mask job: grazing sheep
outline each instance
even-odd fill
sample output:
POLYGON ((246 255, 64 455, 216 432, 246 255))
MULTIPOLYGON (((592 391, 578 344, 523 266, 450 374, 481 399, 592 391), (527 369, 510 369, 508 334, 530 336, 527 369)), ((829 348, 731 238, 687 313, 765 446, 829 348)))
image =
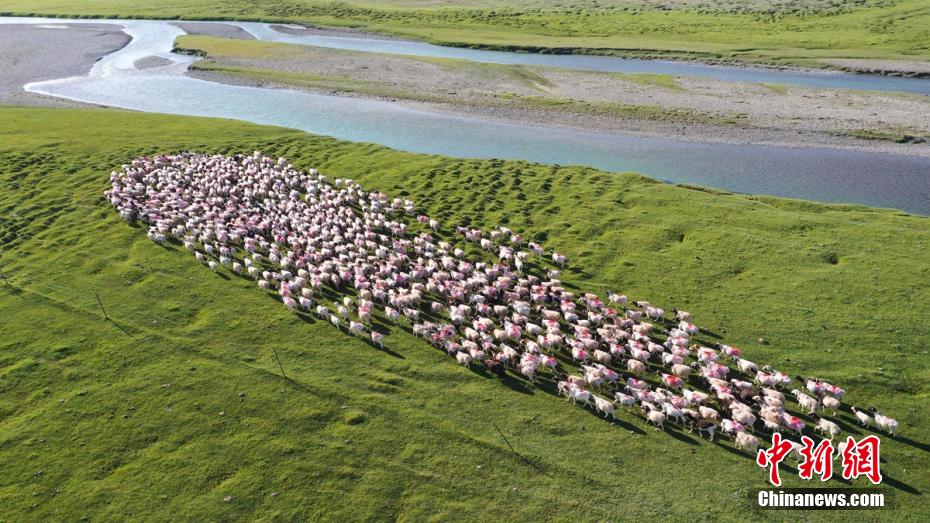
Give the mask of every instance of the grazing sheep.
POLYGON ((737 432, 735 439, 735 446, 738 448, 744 449, 753 454, 757 452, 759 443, 758 439, 753 435, 742 432, 737 432))
POLYGON ((635 375, 641 375, 645 373, 646 369, 645 364, 640 361, 633 359, 628 359, 626 362, 627 370, 631 373, 635 375))
POLYGON ((664 431, 664 423, 667 418, 665 414, 654 406, 648 403, 643 403, 642 408, 648 421, 656 426, 656 430, 664 431))
POLYGON ((731 417, 746 428, 751 432, 753 431, 753 426, 757 418, 752 412, 747 410, 741 409, 734 409, 731 413, 731 417))
POLYGON ((721 430, 725 433, 734 436, 744 431, 744 427, 739 423, 729 419, 724 419, 720 422, 721 430))
POLYGON ((692 372, 692 368, 690 366, 682 364, 673 364, 671 368, 672 373, 683 380, 687 380, 692 372))
POLYGON ((703 406, 699 406, 698 409, 701 418, 704 419, 713 421, 718 422, 721 420, 719 412, 712 408, 703 406))
POLYGON ((806 425, 803 420, 795 416, 790 415, 786 413, 782 413, 782 418, 781 422, 784 427, 794 431, 799 435, 803 435, 803 430, 806 425))
POLYGON ((842 404, 840 400, 830 396, 825 396, 822 400, 822 404, 825 409, 827 408, 831 409, 833 415, 835 416, 837 411, 841 406, 842 404))
POLYGON ((365 331, 365 325, 361 323, 353 321, 349 321, 349 329, 350 333, 354 335, 358 335, 365 331))
POLYGON ((703 437, 704 433, 708 435, 709 441, 713 441, 717 425, 712 421, 704 419, 697 419, 692 422, 689 431, 689 433, 696 429, 699 433, 699 435, 703 437))
POLYGON ((595 404, 596 410, 604 415, 605 419, 609 415, 610 417, 615 419, 615 411, 614 404, 608 400, 595 395, 593 397, 595 404))
POLYGON ((667 418, 674 419, 675 423, 680 425, 684 423, 684 417, 685 419, 684 411, 681 409, 668 402, 662 402, 662 409, 667 418))
POLYGON ((722 356, 731 359, 739 358, 742 354, 742 350, 738 348, 722 344, 718 344, 718 347, 722 356))
POLYGON ((757 373, 759 369, 757 365, 750 361, 737 357, 733 359, 741 371, 747 374, 753 374, 757 373))
POLYGON ((872 406, 872 412, 875 423, 879 428, 889 433, 892 438, 895 436, 899 426, 898 421, 880 413, 872 406))
POLYGON ((791 392, 795 395, 799 405, 803 408, 810 414, 814 414, 820 407, 820 402, 816 399, 809 396, 797 389, 793 389, 791 392))
POLYGON ((825 435, 832 441, 835 436, 841 433, 841 428, 835 423, 828 420, 824 418, 820 418, 814 428, 815 432, 821 432, 825 435))
POLYGON ((670 388, 674 390, 681 389, 684 383, 684 382, 680 377, 668 374, 657 372, 661 377, 662 382, 670 388))
POLYGON ((859 424, 864 427, 868 428, 872 421, 872 417, 867 413, 858 409, 853 405, 852 410, 857 419, 859 424))
POLYGON ((569 388, 569 399, 574 403, 580 402, 586 405, 590 405, 590 400, 592 396, 592 393, 572 384, 569 388))
POLYGON ((844 456, 845 452, 849 445, 849 439, 851 439, 851 435, 847 440, 839 442, 836 447, 836 451, 834 455, 834 459, 842 459, 842 456, 844 456))
POLYGON ((632 407, 636 405, 637 401, 633 396, 628 395, 618 391, 614 393, 615 403, 619 403, 623 407, 632 407))
MULTIPOLYGON (((743 432, 761 418, 770 431, 782 427, 801 432, 805 423, 784 411, 784 395, 777 390, 791 383, 789 375, 744 359, 741 349, 718 343, 714 349, 699 346, 693 338, 700 332, 690 313, 673 308, 674 320, 667 323, 663 307, 638 299, 629 310, 627 296, 608 291, 606 305, 596 293, 568 291, 559 278, 568 258, 505 227, 485 231, 467 226, 453 229, 461 238, 449 239, 436 219, 418 213, 415 202, 364 189, 358 182, 341 176, 332 181, 315 170, 300 171, 283 158, 271 159, 257 152, 231 156, 182 153, 134 160, 110 176, 111 187, 104 195, 125 221, 144 223, 151 241, 162 244, 175 239, 215 272, 224 266, 239 275, 245 270, 263 290, 276 289, 288 310, 311 310, 315 293, 331 296, 337 314, 318 304, 315 315, 339 328, 348 321, 348 333, 362 335, 369 329, 372 343, 381 347, 384 336, 367 327, 378 308, 391 323, 406 317, 414 334, 466 365, 478 359, 489 371, 503 375, 505 366, 533 380, 540 366, 561 378, 557 357, 570 357, 583 366, 584 374, 559 381, 559 390, 569 401, 591 405, 606 417, 615 415, 614 403, 630 408, 641 402, 648 422, 663 430, 667 418, 680 423, 688 416, 692 427, 712 437, 720 414, 702 403, 714 401, 734 418, 721 420, 721 431, 735 435, 741 448, 755 448, 758 440, 743 432), (654 390, 643 380, 627 376, 624 385, 616 364, 641 377, 651 365, 661 377, 661 385, 654 390), (551 265, 538 269, 525 264, 533 254, 545 266, 544 252, 552 252, 551 265), (685 387, 693 371, 699 371, 704 392, 685 387), (753 376, 754 385, 739 379, 727 381, 732 368, 753 376), (611 403, 585 389, 590 384, 614 394, 611 403), (491 255, 471 256, 465 245, 477 245, 491 255), (420 321, 421 313, 436 321, 420 321), (693 356, 698 363, 685 365, 693 356)), ((793 392, 802 408, 813 414, 822 407, 837 413, 846 391, 820 379, 799 377, 803 386, 793 392)), ((899 422, 872 410, 876 425, 894 436, 899 422)), ((873 416, 853 408, 860 425, 869 426, 873 416)), ((834 436, 828 421, 820 420, 817 430, 834 436)))
POLYGON ((458 363, 464 366, 469 366, 472 361, 472 356, 465 352, 460 351, 455 354, 456 359, 458 363))

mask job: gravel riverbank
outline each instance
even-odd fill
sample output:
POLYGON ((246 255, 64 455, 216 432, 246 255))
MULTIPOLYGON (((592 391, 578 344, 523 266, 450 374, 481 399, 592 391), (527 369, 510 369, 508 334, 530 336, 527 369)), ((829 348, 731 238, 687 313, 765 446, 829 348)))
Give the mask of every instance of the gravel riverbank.
POLYGON ((86 74, 100 58, 126 45, 131 40, 118 26, 107 24, 48 24, 44 25, 0 25, 0 105, 29 105, 63 107, 87 106, 85 104, 27 92, 22 88, 26 83, 86 74))
POLYGON ((706 78, 608 73, 525 66, 511 66, 350 51, 306 46, 265 47, 260 57, 245 56, 240 49, 221 42, 205 42, 206 60, 197 64, 189 74, 202 79, 260 87, 302 89, 315 92, 402 102, 421 109, 544 126, 568 127, 600 132, 621 132, 705 142, 836 147, 930 156, 930 143, 898 143, 894 140, 926 141, 930 133, 930 96, 718 81, 706 78))
POLYGON ((225 38, 249 40, 255 39, 249 32, 235 25, 219 23, 191 22, 175 22, 170 24, 181 29, 187 33, 225 38))

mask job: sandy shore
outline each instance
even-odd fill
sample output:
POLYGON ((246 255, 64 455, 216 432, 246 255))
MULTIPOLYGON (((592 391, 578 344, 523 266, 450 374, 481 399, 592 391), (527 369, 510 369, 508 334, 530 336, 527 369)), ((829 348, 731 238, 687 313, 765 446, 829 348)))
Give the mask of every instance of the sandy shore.
POLYGON ((133 65, 138 69, 141 70, 151 69, 172 64, 173 62, 169 59, 157 56, 149 56, 135 61, 133 65))
POLYGON ((825 59, 819 61, 837 69, 859 73, 889 75, 894 76, 907 76, 930 77, 930 63, 919 61, 897 60, 840 59, 825 59))
POLYGON ((86 106, 86 104, 26 92, 22 89, 26 83, 86 74, 100 58, 126 45, 131 40, 118 26, 106 24, 55 24, 46 26, 0 25, 0 105, 34 105, 63 107, 86 106))
POLYGON ((696 78, 616 74, 537 67, 469 63, 311 47, 287 48, 287 53, 258 59, 233 55, 210 55, 200 66, 215 69, 190 71, 194 77, 235 84, 275 88, 298 88, 314 92, 401 102, 423 110, 546 126, 568 127, 591 131, 669 137, 701 142, 834 147, 930 156, 929 143, 898 143, 885 139, 863 139, 855 136, 862 131, 883 132, 892 137, 912 133, 918 141, 930 135, 930 97, 904 94, 815 89, 797 86, 752 84, 696 78), (271 70, 282 75, 275 76, 262 72, 271 70))
POLYGON ((218 23, 190 22, 175 22, 170 24, 181 29, 189 34, 193 34, 211 36, 222 38, 227 38, 249 40, 255 39, 251 34, 240 27, 228 24, 218 23))
POLYGON ((349 37, 359 39, 389 40, 398 41, 410 41, 390 35, 385 35, 368 32, 361 30, 334 28, 312 27, 297 25, 270 24, 269 28, 281 33, 294 36, 316 35, 334 37, 349 37))

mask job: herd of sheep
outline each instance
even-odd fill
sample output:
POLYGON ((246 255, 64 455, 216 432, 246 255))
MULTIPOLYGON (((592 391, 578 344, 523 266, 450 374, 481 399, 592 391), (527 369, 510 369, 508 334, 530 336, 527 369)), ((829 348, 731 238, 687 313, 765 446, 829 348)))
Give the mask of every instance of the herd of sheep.
MULTIPOLYGON (((383 347, 383 335, 371 327, 374 313, 393 323, 409 323, 412 332, 466 365, 479 365, 494 373, 517 373, 531 382, 544 375, 557 383, 557 390, 570 401, 590 406, 605 417, 614 417, 616 407, 639 410, 659 430, 669 421, 712 438, 718 430, 733 438, 736 446, 754 453, 759 445, 755 430, 803 433, 807 423, 786 409, 789 399, 816 421, 812 428, 832 440, 842 428, 825 416, 843 408, 844 389, 823 380, 797 377, 799 385, 788 393, 793 379, 784 373, 743 358, 740 349, 721 344, 706 348, 695 340, 699 331, 688 312, 661 308, 609 292, 606 297, 568 292, 559 280, 559 268, 568 263, 564 255, 549 251, 504 227, 488 232, 473 228, 443 229, 436 220, 418 214, 413 202, 367 190, 349 178, 329 181, 315 170, 300 171, 283 159, 276 160, 258 154, 227 156, 185 153, 136 160, 111 175, 112 186, 104 195, 125 220, 149 225, 148 237, 158 243, 178 242, 214 271, 225 268, 279 294, 284 306, 298 313, 311 313, 383 347), (339 292, 340 300, 324 299, 339 292)), ((850 407, 861 426, 874 425, 894 436, 899 423, 872 408, 866 411, 850 407)))

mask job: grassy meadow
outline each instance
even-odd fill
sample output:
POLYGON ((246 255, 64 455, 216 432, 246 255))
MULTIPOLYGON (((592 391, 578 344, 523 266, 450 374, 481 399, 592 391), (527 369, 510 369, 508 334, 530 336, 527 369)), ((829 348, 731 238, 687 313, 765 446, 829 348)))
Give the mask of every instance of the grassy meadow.
MULTIPOLYGON (((383 351, 311 318, 288 313, 274 297, 229 272, 212 273, 177 246, 161 247, 147 240, 144 229, 125 224, 102 198, 111 170, 139 155, 187 150, 232 153, 260 150, 334 177, 352 177, 394 196, 407 196, 446 225, 508 226, 569 255, 564 282, 584 290, 613 291, 693 311, 708 344, 721 339, 743 347, 749 359, 837 382, 858 406, 876 405, 902 422, 899 439, 882 438, 884 487, 895 495, 893 512, 856 512, 855 517, 926 521, 930 512, 923 500, 930 487, 928 388, 930 220, 893 211, 748 196, 666 185, 637 175, 500 160, 466 160, 411 154, 246 123, 114 111, 0 108, 0 340, 0 520, 42 520, 581 520, 682 519, 714 521, 797 520, 795 513, 752 510, 745 489, 765 486, 765 472, 728 441, 707 442, 678 429, 656 432, 637 414, 621 413, 614 424, 554 396, 517 378, 498 379, 464 367, 393 325, 383 351), (114 321, 105 322, 95 292, 114 321)), ((803 520, 834 520, 835 512, 809 512, 803 520)), ((858 435, 851 415, 843 412, 838 421, 858 435)), ((795 473, 785 470, 786 486, 802 486, 795 473)))
POLYGON ((865 0, 838 2, 805 1, 797 2, 667 2, 665 7, 634 1, 604 2, 565 2, 545 0, 523 4, 479 0, 398 2, 354 0, 336 2, 313 0, 168 0, 161 2, 133 0, 0 0, 0 13, 20 15, 260 20, 355 28, 453 45, 552 52, 583 52, 643 56, 821 66, 820 59, 843 58, 930 60, 930 13, 925 0, 865 0))

